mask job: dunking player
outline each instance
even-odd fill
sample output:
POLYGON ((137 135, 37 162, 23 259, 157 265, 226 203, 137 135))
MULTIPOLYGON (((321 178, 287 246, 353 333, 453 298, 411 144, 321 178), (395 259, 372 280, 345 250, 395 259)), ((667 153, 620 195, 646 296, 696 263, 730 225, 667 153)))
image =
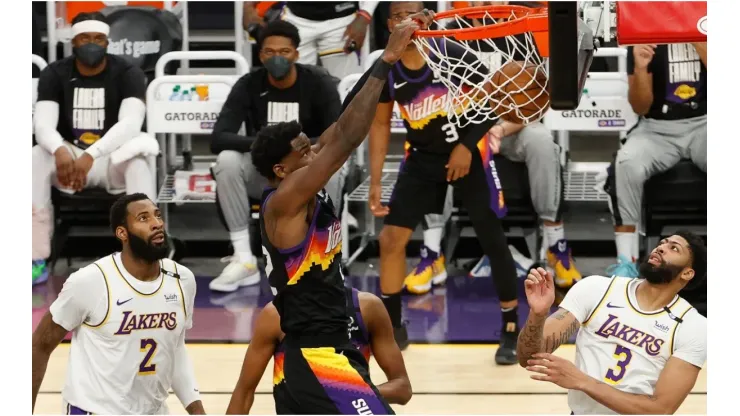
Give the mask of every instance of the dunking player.
MULTIPOLYGON (((347 305, 350 310, 349 329, 352 343, 364 356, 368 363, 372 353, 385 374, 388 381, 376 387, 381 395, 390 403, 406 404, 410 400, 412 392, 402 354, 394 339, 392 325, 383 304, 377 296, 351 288, 346 288, 347 305)), ((277 413, 281 413, 282 396, 286 385, 284 377, 284 350, 282 344, 283 334, 280 328, 280 317, 274 305, 270 302, 260 313, 257 318, 253 336, 245 356, 240 377, 228 407, 226 414, 248 414, 253 404, 255 390, 271 357, 274 357, 273 384, 273 393, 277 413)), ((357 412, 362 413, 363 402, 357 401, 357 412)))
POLYGON ((574 414, 674 414, 693 387, 707 356, 706 319, 677 294, 685 287, 700 284, 706 277, 706 248, 701 238, 688 232, 678 232, 660 242, 640 268, 639 278, 590 276, 575 284, 552 316, 546 317, 554 300, 554 288, 552 276, 541 268, 530 272, 524 284, 531 311, 520 336, 518 350, 519 364, 536 373, 533 379, 551 382, 569 390, 569 406, 574 414), (568 340, 580 328, 576 340, 576 359, 575 364, 551 354, 557 347, 568 340))
MULTIPOLYGON (((433 75, 423 56, 414 45, 409 45, 404 51, 400 61, 393 66, 387 86, 383 89, 370 133, 371 188, 369 201, 374 215, 385 216, 385 223, 379 237, 381 257, 381 287, 383 299, 397 333, 396 338, 403 349, 408 343, 401 315, 401 294, 406 273, 405 248, 413 231, 426 213, 441 213, 450 182, 460 194, 468 211, 478 238, 485 254, 495 260, 492 265, 492 274, 498 290, 503 316, 500 346, 496 354, 496 362, 500 364, 516 364, 517 321, 516 270, 498 215, 503 213, 503 195, 492 172, 493 164, 487 141, 481 140, 496 121, 470 125, 461 129, 448 120, 444 101, 449 93, 444 84, 433 75), (407 134, 408 148, 388 207, 380 206, 380 178, 390 136, 389 125, 394 101, 399 103, 407 134)), ((392 2, 388 26, 391 31, 408 16, 421 10, 422 2, 392 2)), ((459 46, 447 43, 446 53, 474 59, 471 54, 465 54, 459 46)), ((358 82, 348 99, 370 78, 369 71, 358 82)), ((481 62, 468 62, 480 71, 486 71, 481 62)))
POLYGON ((62 392, 66 414, 168 414, 166 402, 171 387, 189 414, 205 414, 189 357, 184 342, 186 330, 191 328, 196 285, 192 271, 166 258, 168 251, 168 241, 159 209, 145 194, 136 193, 119 198, 110 209, 111 227, 123 246, 122 251, 103 258, 73 273, 66 281, 61 292, 34 332, 32 344, 32 397, 34 406, 50 355, 69 331, 73 331, 66 382, 62 392))
POLYGON ((331 201, 322 189, 329 179, 343 164, 368 133, 378 100, 392 65, 399 59, 415 30, 431 22, 434 14, 424 9, 396 27, 380 60, 374 66, 371 77, 335 123, 321 135, 317 144, 313 147, 297 122, 279 123, 262 129, 252 147, 253 162, 258 172, 267 178, 271 186, 263 194, 260 222, 270 284, 276 293, 273 303, 281 318, 281 328, 285 335, 284 373, 286 388, 281 410, 287 413, 335 414, 357 413, 356 404, 363 400, 366 406, 365 413, 386 414, 393 412, 372 383, 362 362, 363 356, 350 342, 347 328, 348 314, 340 263, 341 243, 340 223, 334 212, 331 201))

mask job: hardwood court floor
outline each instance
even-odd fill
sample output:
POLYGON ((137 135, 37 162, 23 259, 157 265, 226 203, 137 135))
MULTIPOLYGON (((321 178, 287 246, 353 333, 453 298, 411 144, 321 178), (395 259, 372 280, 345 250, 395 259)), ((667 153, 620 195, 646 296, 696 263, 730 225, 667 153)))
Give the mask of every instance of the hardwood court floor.
MULTIPOLYGON (((554 385, 531 380, 527 371, 517 366, 504 367, 496 366, 493 361, 496 345, 459 345, 438 344, 434 345, 412 345, 403 353, 415 395, 406 406, 393 406, 398 414, 569 414, 566 391, 554 385)), ((240 371, 243 358, 247 346, 243 344, 189 344, 188 348, 193 361, 205 408, 209 414, 224 414, 240 371)), ((69 345, 65 344, 58 347, 51 358, 36 405, 35 414, 59 414, 62 409, 61 390, 66 372, 69 345)), ((707 369, 705 365, 692 392, 677 413, 682 414, 706 414, 707 369)), ((275 414, 271 392, 272 363, 270 363, 259 385, 251 414, 275 414)), ((173 393, 168 400, 171 414, 187 414, 173 393)), ((383 373, 373 359, 371 366, 371 375, 376 384, 385 381, 383 373)), ((575 354, 574 345, 560 347, 557 355, 572 360, 575 354)))

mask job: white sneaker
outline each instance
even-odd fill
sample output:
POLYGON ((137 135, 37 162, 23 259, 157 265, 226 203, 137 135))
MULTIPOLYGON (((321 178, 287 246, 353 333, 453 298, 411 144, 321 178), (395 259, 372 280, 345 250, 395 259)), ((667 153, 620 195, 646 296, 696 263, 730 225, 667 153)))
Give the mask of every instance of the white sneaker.
POLYGON ((236 255, 222 259, 222 262, 229 262, 220 275, 209 283, 209 287, 212 291, 227 292, 231 292, 236 291, 239 287, 255 285, 259 283, 261 279, 261 275, 257 266, 253 263, 241 263, 236 255))

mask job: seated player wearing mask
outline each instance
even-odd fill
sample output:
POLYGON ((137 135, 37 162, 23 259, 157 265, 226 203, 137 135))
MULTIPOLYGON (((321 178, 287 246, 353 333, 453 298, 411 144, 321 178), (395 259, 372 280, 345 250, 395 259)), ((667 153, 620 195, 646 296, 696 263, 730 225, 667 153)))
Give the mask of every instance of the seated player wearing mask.
MULTIPOLYGON (((218 190, 218 199, 234 248, 234 254, 229 265, 209 285, 211 290, 226 292, 236 291, 239 287, 257 284, 261 278, 251 251, 248 226, 250 211, 248 196, 259 199, 267 182, 253 167, 250 149, 258 131, 267 126, 280 122, 299 121, 313 143, 339 116, 341 103, 336 86, 338 81, 321 68, 296 63, 298 56, 297 47, 300 43, 298 29, 290 23, 283 21, 273 21, 265 27, 260 40, 260 59, 264 67, 255 69, 241 78, 233 87, 222 109, 212 134, 211 151, 219 156, 213 170, 218 190), (246 129, 246 136, 238 133, 243 123, 246 129)), ((341 201, 344 171, 339 170, 325 187, 333 201, 341 201)))
POLYGON ((89 188, 105 188, 110 194, 143 192, 153 201, 156 196, 153 158, 159 151, 157 140, 141 132, 146 110, 145 104, 146 80, 144 72, 121 58, 107 53, 109 26, 100 12, 78 14, 72 21, 73 40, 73 56, 53 62, 41 72, 38 87, 38 101, 35 106, 34 133, 38 144, 32 148, 32 201, 33 205, 32 236, 33 278, 34 284, 46 281, 48 274, 45 260, 50 254, 50 240, 53 229, 51 214, 51 185, 64 192, 73 193, 89 188))

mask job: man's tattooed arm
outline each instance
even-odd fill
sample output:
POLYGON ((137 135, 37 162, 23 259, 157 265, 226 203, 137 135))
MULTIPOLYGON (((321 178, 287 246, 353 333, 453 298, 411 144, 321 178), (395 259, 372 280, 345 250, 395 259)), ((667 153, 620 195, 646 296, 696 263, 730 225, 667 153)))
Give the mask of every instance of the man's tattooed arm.
POLYGON ((530 312, 525 326, 520 333, 517 346, 517 354, 520 365, 523 367, 527 367, 527 362, 534 354, 543 352, 550 353, 554 352, 559 346, 567 342, 572 335, 576 333, 580 326, 578 320, 567 310, 561 308, 549 317, 536 315, 530 312))

